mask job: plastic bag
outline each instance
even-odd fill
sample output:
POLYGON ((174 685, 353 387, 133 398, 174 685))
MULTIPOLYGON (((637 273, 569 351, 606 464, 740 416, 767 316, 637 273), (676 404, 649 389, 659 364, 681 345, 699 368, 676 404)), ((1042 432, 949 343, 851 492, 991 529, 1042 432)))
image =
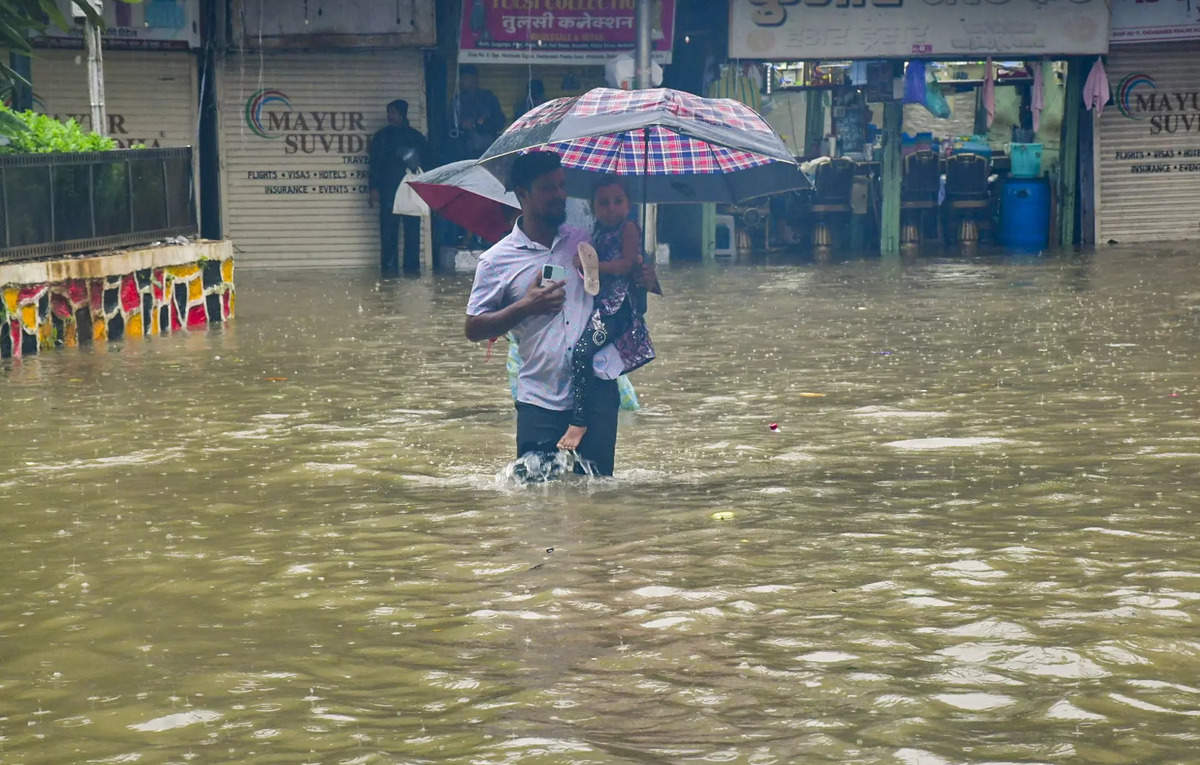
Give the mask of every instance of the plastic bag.
POLYGON ((942 88, 935 78, 931 76, 927 78, 924 106, 935 117, 941 119, 947 119, 951 117, 951 110, 948 102, 942 92, 942 88))

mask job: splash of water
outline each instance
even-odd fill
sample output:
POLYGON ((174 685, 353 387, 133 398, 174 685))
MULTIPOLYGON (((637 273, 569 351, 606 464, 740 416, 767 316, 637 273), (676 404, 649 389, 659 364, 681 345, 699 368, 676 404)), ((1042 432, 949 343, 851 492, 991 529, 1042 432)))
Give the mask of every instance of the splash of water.
POLYGON ((501 474, 502 480, 512 483, 525 484, 545 483, 575 472, 591 477, 599 477, 600 474, 594 462, 580 457, 576 451, 560 450, 554 451, 532 451, 526 453, 505 467, 501 474))

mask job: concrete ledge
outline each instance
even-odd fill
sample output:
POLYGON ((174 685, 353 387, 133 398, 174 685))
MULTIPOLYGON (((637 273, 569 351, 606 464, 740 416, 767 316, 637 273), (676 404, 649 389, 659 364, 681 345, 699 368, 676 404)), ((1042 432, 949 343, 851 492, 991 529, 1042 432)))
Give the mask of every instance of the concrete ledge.
POLYGON ((37 284, 75 279, 88 279, 127 274, 148 268, 160 268, 193 263, 204 260, 223 260, 233 256, 232 240, 198 240, 187 244, 154 246, 127 250, 120 250, 82 257, 63 258, 51 260, 0 265, 0 286, 37 284))
POLYGON ((99 341, 160 336, 184 330, 199 329, 233 319, 235 303, 232 248, 230 241, 201 241, 117 251, 84 257, 0 266, 0 358, 29 356, 59 345, 68 347, 99 341))

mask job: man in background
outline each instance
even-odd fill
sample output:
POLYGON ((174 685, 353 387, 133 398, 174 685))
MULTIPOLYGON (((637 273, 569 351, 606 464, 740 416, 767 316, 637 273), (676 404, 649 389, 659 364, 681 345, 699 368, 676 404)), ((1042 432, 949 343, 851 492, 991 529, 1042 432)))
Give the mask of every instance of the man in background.
POLYGON ((490 90, 478 88, 478 71, 474 65, 463 65, 460 71, 459 92, 454 96, 450 108, 450 137, 457 149, 455 159, 478 158, 499 135, 507 122, 496 97, 490 90))
POLYGON ((420 218, 393 214, 393 203, 396 192, 407 173, 429 167, 428 146, 425 136, 410 125, 407 118, 408 103, 398 98, 387 105, 387 125, 373 135, 370 148, 369 165, 370 205, 379 207, 380 237, 381 242, 380 259, 381 275, 385 277, 398 276, 400 272, 399 255, 400 226, 403 222, 404 269, 405 273, 420 273, 419 245, 420 233, 420 218))
POLYGON ((514 104, 513 119, 515 121, 529 111, 546 101, 543 80, 534 78, 529 81, 524 97, 514 104))

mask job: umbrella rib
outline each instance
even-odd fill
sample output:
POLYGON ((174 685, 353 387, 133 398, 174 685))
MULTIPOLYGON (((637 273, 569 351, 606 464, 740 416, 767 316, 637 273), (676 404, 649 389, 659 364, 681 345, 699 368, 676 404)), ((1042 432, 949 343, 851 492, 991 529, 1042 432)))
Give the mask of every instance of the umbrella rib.
POLYGON ((735 197, 732 191, 729 187, 730 182, 728 176, 722 169, 716 152, 715 145, 709 143, 707 145, 712 158, 713 164, 716 169, 718 174, 722 176, 723 184, 727 188, 730 201, 735 197))

